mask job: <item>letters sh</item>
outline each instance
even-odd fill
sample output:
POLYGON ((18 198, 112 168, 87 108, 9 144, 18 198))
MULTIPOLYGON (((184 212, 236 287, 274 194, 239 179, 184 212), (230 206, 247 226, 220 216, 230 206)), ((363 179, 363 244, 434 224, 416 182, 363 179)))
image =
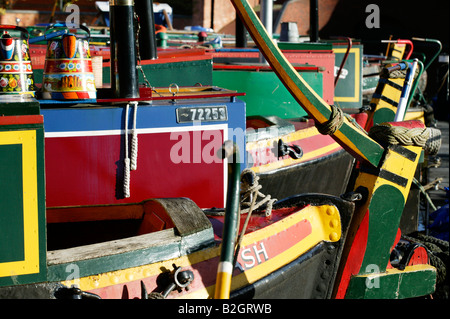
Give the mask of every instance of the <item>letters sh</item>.
POLYGON ((266 249, 263 242, 247 247, 241 251, 239 260, 238 260, 241 265, 244 269, 249 269, 255 266, 260 264, 265 261, 269 259, 266 249))

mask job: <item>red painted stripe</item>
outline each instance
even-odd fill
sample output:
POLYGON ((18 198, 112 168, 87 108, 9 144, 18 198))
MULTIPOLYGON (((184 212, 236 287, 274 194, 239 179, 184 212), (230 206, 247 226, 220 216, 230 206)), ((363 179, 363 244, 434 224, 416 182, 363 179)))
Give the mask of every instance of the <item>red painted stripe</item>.
POLYGON ((301 221, 281 232, 277 233, 258 242, 241 248, 238 258, 238 263, 245 269, 250 269, 270 259, 275 257, 301 241, 312 233, 312 226, 309 220, 306 219, 301 221))
MULTIPOLYGON (((218 64, 214 64, 213 68, 218 70, 222 69, 241 70, 271 70, 273 69, 269 66, 246 65, 234 65, 218 64)), ((298 67, 294 67, 295 70, 300 71, 312 71, 319 72, 319 68, 317 67, 296 66, 298 67)))
MULTIPOLYGON (((242 248, 238 261, 242 265, 244 269, 250 269, 258 264, 264 263, 266 260, 265 253, 269 259, 273 258, 300 242, 305 238, 312 233, 312 224, 307 220, 302 220, 286 229, 265 238, 253 244, 242 248), (254 265, 250 267, 252 263, 252 257, 254 261, 254 265)), ((145 283, 148 292, 153 291, 157 286, 157 281, 158 275, 146 278, 132 281, 122 284, 114 285, 92 290, 90 292, 97 294, 103 298, 127 298, 132 299, 141 297, 141 280, 145 283)), ((184 269, 193 271, 195 280, 191 283, 189 291, 183 291, 180 293, 176 293, 177 298, 182 296, 182 295, 214 285, 216 280, 216 271, 219 260, 219 256, 215 256, 187 267, 184 269)), ((234 276, 243 272, 237 267, 234 270, 234 276)), ((278 217, 276 212, 273 212, 274 217, 278 217)), ((282 212, 282 217, 289 216, 282 212)), ((219 220, 221 217, 212 219, 219 220)))
POLYGON ((418 120, 411 120, 409 121, 391 122, 387 122, 390 126, 403 127, 410 129, 415 128, 425 128, 425 127, 424 123, 418 120))
POLYGON ((219 161, 210 163, 205 162, 202 154, 210 150, 211 155, 214 149, 218 149, 223 143, 223 132, 220 131, 222 138, 211 140, 201 140, 201 148, 200 159, 196 159, 194 140, 199 139, 200 132, 189 132, 191 147, 185 162, 175 163, 171 160, 171 149, 179 150, 181 137, 172 138, 170 133, 138 134, 139 145, 137 163, 137 171, 130 171, 130 198, 123 198, 123 135, 102 136, 70 137, 58 137, 46 138, 45 156, 46 174, 46 202, 48 207, 64 206, 132 203, 155 197, 190 197, 199 207, 223 207, 224 185, 223 174, 223 163, 219 161))
POLYGON ((352 276, 358 274, 362 264, 364 258, 365 252, 367 245, 368 231, 369 227, 369 212, 368 209, 358 229, 347 257, 343 256, 342 259, 345 263, 346 262, 341 278, 336 278, 339 283, 338 290, 336 295, 336 299, 341 299, 345 298, 345 295, 352 276))
POLYGON ((35 124, 42 124, 43 122, 43 116, 41 115, 19 115, 17 116, 0 116, 0 125, 16 125, 35 124))
MULTIPOLYGON (((327 146, 334 144, 336 142, 329 136, 318 133, 314 135, 287 143, 290 145, 296 145, 300 147, 303 151, 304 155, 320 149, 327 146)), ((277 162, 281 160, 288 159, 289 155, 284 156, 278 158, 274 153, 273 146, 267 147, 255 148, 248 151, 249 155, 251 155, 253 159, 254 167, 268 164, 277 162)), ((304 158, 299 159, 299 161, 291 164, 293 165, 297 163, 306 162, 319 158, 323 157, 341 150, 343 148, 336 143, 336 147, 326 152, 321 152, 313 157, 304 158)))

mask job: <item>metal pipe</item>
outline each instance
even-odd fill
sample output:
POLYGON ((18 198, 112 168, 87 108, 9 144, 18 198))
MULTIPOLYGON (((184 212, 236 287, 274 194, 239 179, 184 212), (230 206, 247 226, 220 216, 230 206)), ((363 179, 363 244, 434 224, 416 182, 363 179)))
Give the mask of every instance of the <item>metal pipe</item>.
MULTIPOLYGON (((260 13, 261 21, 265 28, 270 38, 274 37, 273 36, 273 0, 262 0, 261 2, 260 9, 261 7, 260 13)), ((259 55, 259 62, 261 63, 268 64, 261 52, 259 55)))
POLYGON ((319 38, 319 31, 318 10, 318 0, 310 0, 310 42, 318 42, 319 38))
POLYGON ((139 36, 139 51, 141 59, 146 60, 150 60, 157 59, 157 49, 155 31, 153 4, 153 0, 140 0, 135 2, 135 10, 139 18, 140 29, 139 36))
POLYGON ((261 17, 261 21, 270 37, 274 36, 273 35, 273 0, 262 0, 261 3, 261 14, 260 12, 261 17))
POLYGON ((397 40, 381 40, 381 43, 389 43, 388 48, 388 52, 390 47, 390 43, 404 44, 409 46, 409 50, 403 54, 403 60, 408 60, 413 52, 414 46, 411 40, 399 39, 397 40))
POLYGON ((114 97, 119 98, 139 98, 137 63, 135 40, 134 15, 134 0, 110 0, 110 33, 111 43, 110 47, 111 57, 111 66, 110 70, 111 80, 111 87, 114 97))
POLYGON ((412 82, 414 79, 414 75, 416 71, 418 59, 414 59, 414 63, 410 64, 407 74, 406 74, 404 86, 401 95, 400 99, 394 119, 394 122, 403 121, 406 111, 408 98, 411 91, 412 82))
POLYGON ((236 13, 236 27, 235 25, 236 33, 236 47, 241 48, 246 48, 247 46, 247 42, 246 29, 242 21, 238 15, 236 13))
POLYGON ((336 87, 339 80, 340 75, 345 64, 348 58, 350 50, 351 50, 352 46, 352 39, 348 37, 346 38, 348 44, 346 52, 342 61, 338 72, 336 77, 334 81, 334 87, 336 87))
POLYGON ((442 45, 440 41, 435 39, 413 37, 412 40, 418 41, 429 42, 433 43, 437 46, 437 50, 436 52, 426 65, 424 67, 425 72, 437 57, 442 50, 442 45))

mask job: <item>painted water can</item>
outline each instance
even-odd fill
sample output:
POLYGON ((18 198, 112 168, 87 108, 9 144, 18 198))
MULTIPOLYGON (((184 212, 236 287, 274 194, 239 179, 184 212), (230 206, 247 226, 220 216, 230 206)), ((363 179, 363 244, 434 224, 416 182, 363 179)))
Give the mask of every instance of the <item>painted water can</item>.
POLYGON ((29 35, 27 30, 18 26, 8 25, 0 25, 0 30, 2 33, 0 37, 0 95, 9 94, 29 94, 34 96, 35 90, 33 72, 29 51, 29 47, 28 43, 29 35), (18 33, 19 37, 12 37, 18 33))
MULTIPOLYGON (((47 49, 44 68, 42 86, 42 99, 65 100, 83 100, 96 98, 96 90, 91 55, 90 57, 89 43, 90 33, 88 27, 80 26, 87 34, 84 38, 70 32, 59 37, 55 37, 48 41, 47 49)), ((46 33, 55 28, 67 27, 63 24, 55 24, 47 27, 46 33)))

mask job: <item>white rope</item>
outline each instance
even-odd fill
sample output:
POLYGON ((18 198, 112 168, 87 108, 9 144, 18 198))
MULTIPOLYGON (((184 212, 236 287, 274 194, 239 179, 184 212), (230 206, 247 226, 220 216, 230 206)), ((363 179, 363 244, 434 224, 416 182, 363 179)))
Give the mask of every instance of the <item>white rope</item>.
POLYGON ((129 104, 126 105, 125 114, 125 145, 124 166, 124 186, 123 184, 124 197, 126 198, 130 197, 130 161, 128 153, 128 120, 129 104))
POLYGON ((259 183, 259 176, 257 176, 255 172, 250 169, 244 169, 241 175, 249 174, 252 176, 253 184, 251 185, 247 183, 244 179, 241 185, 241 192, 240 190, 241 198, 241 214, 249 213, 250 215, 253 210, 256 210, 266 204, 265 213, 267 217, 271 215, 273 203, 277 202, 277 199, 272 199, 270 195, 265 195, 259 191, 263 187, 259 183), (262 198, 257 203, 256 201, 258 196, 262 198))
POLYGON ((138 140, 136 126, 137 110, 138 106, 138 102, 131 102, 131 104, 134 104, 133 126, 132 132, 131 151, 131 164, 130 169, 132 170, 136 170, 137 168, 137 164, 138 144, 138 140))

